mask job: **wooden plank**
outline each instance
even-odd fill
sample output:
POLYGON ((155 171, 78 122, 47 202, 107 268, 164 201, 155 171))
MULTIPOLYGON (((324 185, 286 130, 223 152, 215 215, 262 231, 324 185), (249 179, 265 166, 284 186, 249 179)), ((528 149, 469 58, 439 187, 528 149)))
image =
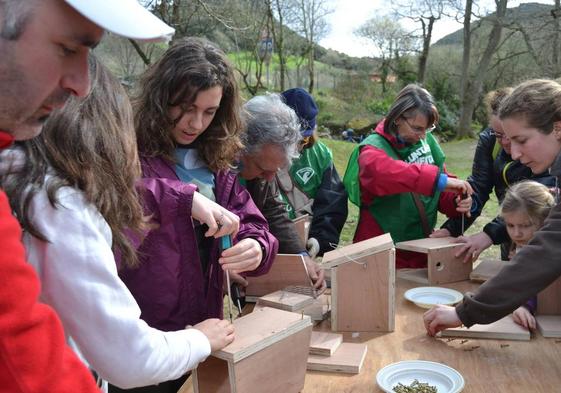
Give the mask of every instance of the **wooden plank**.
POLYGON ((293 313, 268 307, 264 307, 237 319, 233 322, 236 332, 234 341, 224 348, 213 353, 213 355, 221 359, 237 362, 303 329, 311 325, 310 318, 297 313, 293 313))
POLYGON ((561 338, 561 315, 537 315, 536 318, 537 325, 539 330, 543 337, 550 338, 561 338))
POLYGON ((257 304, 270 307, 293 312, 295 311, 302 310, 303 308, 312 304, 314 300, 313 297, 297 293, 290 292, 282 290, 281 291, 277 291, 259 298, 257 304))
POLYGON ((376 237, 335 249, 335 250, 325 253, 322 259, 322 268, 326 269, 338 266, 338 265, 357 260, 365 256, 379 252, 385 251, 393 248, 393 241, 390 234, 386 234, 376 237))
POLYGON ((395 248, 398 249, 423 253, 427 254, 430 250, 435 250, 444 248, 457 247, 459 243, 454 242, 456 238, 452 237, 444 237, 442 238, 426 238, 414 240, 399 242, 395 244, 395 248))
POLYGON ((224 360, 209 356, 205 361, 199 364, 197 368, 193 372, 193 377, 194 393, 200 393, 212 392, 221 393, 232 393, 231 389, 228 368, 228 362, 224 360))
POLYGON ((325 332, 312 331, 310 342, 310 347, 309 352, 311 355, 326 356, 332 356, 339 347, 342 342, 343 338, 341 334, 325 332))
MULTIPOLYGON (((561 315, 561 278, 559 278, 551 284, 545 289, 538 294, 537 307, 536 315, 561 315)), ((538 265, 535 266, 538 268, 538 265)))
POLYGON ((404 269, 398 269, 396 272, 396 276, 405 280, 427 285, 429 284, 428 277, 428 269, 426 268, 412 269, 414 268, 408 268, 404 269))
POLYGON ((234 368, 236 389, 237 393, 297 393, 302 390, 305 382, 306 365, 309 348, 309 342, 311 334, 311 326, 284 338, 264 350, 256 353, 236 363, 234 368))
POLYGON ((493 259, 484 259, 478 263, 472 271, 469 276, 470 280, 476 282, 484 282, 493 277, 497 274, 500 270, 508 261, 504 261, 493 259))
POLYGON ((301 311, 306 315, 310 316, 311 320, 315 322, 325 320, 331 310, 331 296, 329 295, 323 294, 317 297, 319 298, 313 300, 313 303, 308 306, 304 307, 301 311))
POLYGON ((507 316, 496 322, 486 325, 480 325, 476 324, 469 328, 464 327, 456 328, 446 329, 441 332, 441 337, 459 337, 483 339, 519 340, 526 341, 530 340, 530 332, 525 328, 513 321, 512 315, 507 315, 507 316))
POLYGON ((455 257, 455 254, 460 246, 448 248, 436 248, 428 251, 428 261, 427 259, 428 277, 429 285, 435 285, 467 280, 468 280, 473 267, 471 262, 464 263, 463 257, 455 257))
POLYGON ((356 263, 349 263, 340 265, 332 269, 332 301, 331 324, 333 331, 347 331, 358 332, 362 331, 375 332, 385 332, 394 330, 395 318, 395 250, 392 249, 363 257, 356 263))
POLYGON ((303 243, 304 244, 306 244, 308 237, 312 219, 308 214, 295 218, 293 221, 296 230, 299 236, 303 243))
POLYGON ((332 356, 328 357, 323 356, 311 355, 308 358, 307 369, 314 371, 321 371, 345 373, 358 374, 362 367, 367 352, 367 348, 366 344, 350 343, 342 343, 332 356))
POLYGON ((279 290, 291 285, 306 286, 310 286, 309 278, 303 265, 304 261, 302 255, 278 254, 270 270, 267 274, 257 277, 247 277, 248 285, 246 288, 246 296, 253 297, 260 297, 279 290))

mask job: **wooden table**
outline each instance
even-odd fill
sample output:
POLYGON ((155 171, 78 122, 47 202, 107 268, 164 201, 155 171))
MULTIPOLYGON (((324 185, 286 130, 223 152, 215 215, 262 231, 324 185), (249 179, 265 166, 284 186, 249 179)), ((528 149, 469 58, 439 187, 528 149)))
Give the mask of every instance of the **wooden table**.
MULTIPOLYGON (((375 378, 378 370, 387 365, 402 360, 427 360, 443 363, 458 370, 463 376, 466 383, 464 392, 481 393, 510 393, 561 392, 561 340, 546 339, 537 333, 529 342, 498 340, 479 340, 471 339, 461 344, 463 340, 435 339, 427 336, 423 325, 422 316, 425 310, 404 299, 403 295, 406 290, 421 285, 398 278, 396 282, 396 328, 394 332, 383 334, 362 333, 357 337, 353 338, 351 333, 344 333, 344 341, 355 342, 368 342, 368 352, 361 373, 357 375, 348 375, 320 372, 307 372, 304 393, 362 393, 383 392, 377 386, 375 378)), ((467 281, 442 286, 463 292, 474 289, 478 285, 467 281)), ((329 330, 329 321, 325 321, 313 330, 329 330)), ((189 380, 179 392, 183 393, 192 392, 189 380)))

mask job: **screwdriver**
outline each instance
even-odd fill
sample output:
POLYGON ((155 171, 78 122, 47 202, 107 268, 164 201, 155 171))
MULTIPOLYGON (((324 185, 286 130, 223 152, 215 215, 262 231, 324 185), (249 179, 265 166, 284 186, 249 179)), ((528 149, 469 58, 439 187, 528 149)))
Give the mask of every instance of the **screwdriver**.
MULTIPOLYGON (((233 322, 232 305, 231 307, 232 300, 231 287, 230 280, 229 271, 227 268, 226 270, 227 290, 229 299, 228 306, 229 318, 230 322, 233 322)), ((220 238, 220 250, 221 252, 231 247, 232 247, 232 241, 230 235, 225 235, 220 238)))

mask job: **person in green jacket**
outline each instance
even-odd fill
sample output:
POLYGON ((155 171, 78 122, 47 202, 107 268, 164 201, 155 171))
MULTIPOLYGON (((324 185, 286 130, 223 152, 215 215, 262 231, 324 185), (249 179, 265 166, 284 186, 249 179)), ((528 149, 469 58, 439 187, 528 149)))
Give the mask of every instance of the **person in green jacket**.
POLYGON ((318 113, 317 105, 311 95, 305 90, 301 88, 294 88, 282 92, 285 103, 295 111, 299 119, 302 138, 299 157, 293 160, 290 168, 279 171, 276 177, 289 217, 293 219, 308 214, 312 220, 307 242, 307 250, 312 257, 319 256, 337 247, 341 231, 348 215, 347 194, 335 167, 331 150, 319 140, 316 133, 317 127, 316 121, 318 113))

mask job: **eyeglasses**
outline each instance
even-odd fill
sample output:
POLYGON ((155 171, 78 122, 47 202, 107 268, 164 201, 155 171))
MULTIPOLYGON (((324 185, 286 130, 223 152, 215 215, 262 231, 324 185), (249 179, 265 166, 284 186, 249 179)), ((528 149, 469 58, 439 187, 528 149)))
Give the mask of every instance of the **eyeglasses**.
POLYGON ((429 132, 433 131, 436 127, 435 123, 427 128, 415 126, 411 125, 407 119, 408 118, 403 117, 403 119, 405 122, 413 131, 418 133, 429 132))

